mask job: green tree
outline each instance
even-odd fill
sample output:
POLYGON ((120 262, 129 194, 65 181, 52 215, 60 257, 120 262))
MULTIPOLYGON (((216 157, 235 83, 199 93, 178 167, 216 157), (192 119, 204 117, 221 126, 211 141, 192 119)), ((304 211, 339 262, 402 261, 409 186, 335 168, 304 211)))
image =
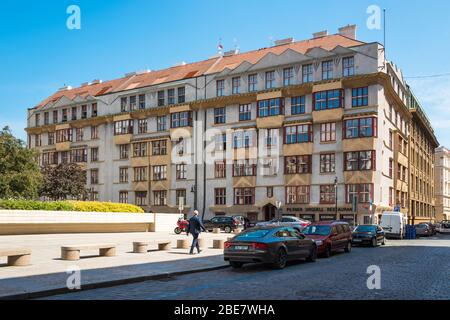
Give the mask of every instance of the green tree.
POLYGON ((85 187, 86 179, 86 172, 81 169, 81 167, 74 163, 62 163, 56 166, 46 166, 42 168, 43 182, 39 195, 47 197, 53 200, 78 199, 86 199, 87 191, 85 187))
POLYGON ((4 127, 0 132, 0 198, 19 198, 32 199, 37 198, 39 188, 41 181, 41 175, 39 166, 36 160, 37 153, 33 150, 27 149, 23 141, 13 136, 9 127, 4 127))

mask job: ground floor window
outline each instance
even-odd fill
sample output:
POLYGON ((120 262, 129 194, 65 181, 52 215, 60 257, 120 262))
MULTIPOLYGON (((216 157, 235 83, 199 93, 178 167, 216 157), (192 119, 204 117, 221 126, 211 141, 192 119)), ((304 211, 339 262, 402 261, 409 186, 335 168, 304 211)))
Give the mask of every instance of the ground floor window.
POLYGON ((144 206, 147 205, 147 192, 145 191, 136 191, 135 194, 135 201, 136 205, 140 206, 144 206))
POLYGON ((128 203, 128 191, 120 191, 119 194, 119 203, 128 203))
POLYGON ((155 191, 153 192, 154 200, 154 205, 157 206, 163 206, 167 205, 167 192, 166 190, 163 190, 159 191, 155 191))

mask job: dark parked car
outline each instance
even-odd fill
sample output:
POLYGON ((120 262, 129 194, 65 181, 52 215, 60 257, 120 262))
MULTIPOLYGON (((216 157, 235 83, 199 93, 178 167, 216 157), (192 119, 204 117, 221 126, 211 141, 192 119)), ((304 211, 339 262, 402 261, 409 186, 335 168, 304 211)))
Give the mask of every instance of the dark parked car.
POLYGON ((288 260, 305 259, 308 261, 315 261, 317 256, 317 247, 314 241, 305 237, 305 236, 293 228, 280 226, 262 226, 249 229, 243 232, 225 243, 224 254, 224 260, 229 262, 233 268, 238 268, 242 267, 244 263, 264 263, 269 264, 278 269, 284 268, 288 260))
POLYGON ((318 248, 318 253, 328 258, 334 251, 343 250, 347 253, 351 251, 352 233, 349 225, 347 222, 333 221, 328 222, 320 222, 314 223, 303 229, 302 233, 308 238, 315 240, 318 248))
POLYGON ((242 228, 244 227, 240 219, 234 218, 235 217, 223 216, 217 216, 210 219, 212 220, 207 220, 203 221, 205 227, 208 231, 212 231, 215 228, 221 228, 219 229, 226 231, 224 232, 230 233, 234 230, 238 228, 242 228))
POLYGON ((380 244, 385 245, 386 241, 385 234, 383 230, 380 226, 376 225, 360 225, 355 228, 352 234, 352 245, 372 245, 370 246, 375 247, 380 244))
POLYGON ((416 233, 417 236, 430 236, 434 235, 432 227, 427 223, 422 223, 415 225, 416 233))

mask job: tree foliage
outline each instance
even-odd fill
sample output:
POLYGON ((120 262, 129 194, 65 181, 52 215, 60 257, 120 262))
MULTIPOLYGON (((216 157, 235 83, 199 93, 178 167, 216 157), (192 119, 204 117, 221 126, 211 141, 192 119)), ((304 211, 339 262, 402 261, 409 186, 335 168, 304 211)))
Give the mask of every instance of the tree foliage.
POLYGON ((78 199, 85 199, 87 195, 87 191, 85 187, 86 179, 86 174, 76 163, 62 163, 56 166, 46 166, 42 168, 43 181, 40 193, 41 196, 47 197, 53 200, 78 199))
POLYGON ((41 181, 41 175, 39 166, 36 160, 36 152, 26 148, 24 142, 12 135, 9 127, 5 127, 0 132, 0 198, 18 198, 33 199, 37 197, 39 188, 41 181))

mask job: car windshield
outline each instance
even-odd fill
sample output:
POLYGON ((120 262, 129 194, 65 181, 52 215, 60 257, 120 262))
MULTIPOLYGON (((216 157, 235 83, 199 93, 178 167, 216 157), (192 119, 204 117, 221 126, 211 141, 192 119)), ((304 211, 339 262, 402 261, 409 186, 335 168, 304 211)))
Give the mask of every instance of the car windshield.
POLYGON ((265 236, 269 233, 270 230, 265 229, 261 229, 259 230, 250 230, 240 234, 237 238, 239 239, 240 238, 261 238, 265 236))
POLYGON ((420 224, 415 226, 417 227, 415 228, 427 228, 427 225, 425 224, 420 224))
POLYGON ((355 232, 374 232, 376 231, 376 227, 374 226, 358 226, 355 230, 355 232))
POLYGON ((307 226, 302 232, 303 234, 308 235, 329 235, 331 230, 330 226, 307 226))

